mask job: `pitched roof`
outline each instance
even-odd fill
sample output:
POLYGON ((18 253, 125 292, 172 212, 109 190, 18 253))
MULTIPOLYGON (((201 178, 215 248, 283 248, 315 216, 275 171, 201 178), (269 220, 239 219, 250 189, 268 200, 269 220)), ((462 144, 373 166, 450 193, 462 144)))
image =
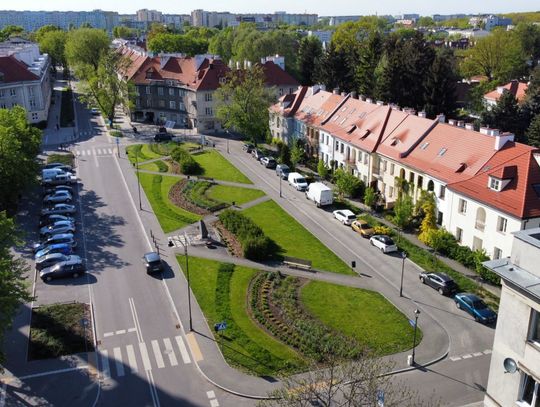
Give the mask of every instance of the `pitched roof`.
POLYGON ((484 99, 492 101, 498 101, 504 91, 507 91, 513 94, 517 101, 521 103, 525 97, 525 93, 528 87, 528 83, 519 82, 516 80, 512 80, 512 81, 492 91, 485 94, 484 99), (502 89, 502 93, 498 90, 502 89))
POLYGON ((309 125, 313 125, 314 121, 319 115, 318 113, 323 111, 322 107, 328 100, 332 95, 332 93, 324 90, 318 90, 317 92, 313 93, 314 90, 312 86, 306 93, 299 106, 297 110, 294 114, 295 119, 303 122, 309 125))
POLYGON ((507 142, 485 165, 478 174, 468 179, 448 185, 449 189, 491 206, 516 217, 523 219, 531 218, 540 216, 540 150, 520 143, 507 142), (511 176, 510 181, 500 192, 488 188, 490 175, 499 178, 503 175, 511 176))
POLYGON ((8 56, 0 56, 0 71, 1 75, 0 82, 7 83, 12 82, 33 81, 41 79, 36 75, 28 70, 27 65, 20 61, 12 55, 8 56))
POLYGON ((267 61, 261 65, 266 78, 265 82, 267 86, 287 86, 296 88, 300 83, 287 72, 272 61, 267 61))

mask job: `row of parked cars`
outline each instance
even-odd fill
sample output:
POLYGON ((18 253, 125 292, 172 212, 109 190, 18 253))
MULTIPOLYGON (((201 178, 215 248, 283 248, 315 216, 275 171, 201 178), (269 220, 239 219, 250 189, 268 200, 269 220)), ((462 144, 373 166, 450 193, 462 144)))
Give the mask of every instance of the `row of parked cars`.
POLYGON ((49 163, 42 168, 43 206, 40 214, 39 227, 40 242, 34 245, 35 266, 42 280, 49 281, 56 278, 69 277, 78 277, 86 272, 86 267, 81 257, 73 254, 77 247, 77 241, 75 240, 76 224, 74 217, 77 211, 76 206, 72 204, 75 193, 74 185, 78 181, 71 166, 60 163, 49 163))

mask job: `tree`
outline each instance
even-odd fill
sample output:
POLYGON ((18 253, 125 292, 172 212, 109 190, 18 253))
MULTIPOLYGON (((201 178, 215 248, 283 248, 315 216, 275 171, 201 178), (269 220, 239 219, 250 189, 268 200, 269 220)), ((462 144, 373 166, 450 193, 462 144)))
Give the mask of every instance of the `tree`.
POLYGON ((353 65, 350 64, 350 55, 347 51, 342 49, 338 50, 331 42, 321 60, 318 71, 316 75, 317 81, 324 84, 329 91, 336 88, 346 92, 353 90, 353 65))
POLYGON ((294 139, 293 145, 291 149, 290 160, 292 168, 293 169, 295 169, 298 163, 302 162, 305 157, 305 150, 304 145, 302 141, 298 139, 294 139))
POLYGON ((291 151, 289 147, 286 143, 282 143, 280 147, 279 148, 279 163, 284 164, 290 166, 292 166, 291 161, 291 151))
POLYGON ((317 171, 319 176, 323 179, 326 179, 329 173, 329 169, 325 162, 321 159, 319 159, 317 167, 317 171))
POLYGON ((58 31, 62 31, 59 27, 55 25, 49 24, 50 25, 46 25, 42 26, 37 30, 31 34, 31 36, 32 40, 39 43, 44 35, 50 32, 58 31))
POLYGON ((531 62, 531 66, 534 68, 537 64, 537 62, 540 58, 540 28, 538 25, 530 23, 520 23, 514 30, 520 42, 523 52, 531 62))
POLYGON ((410 225, 413 215, 414 206, 412 198, 409 194, 403 193, 396 201, 394 207, 394 215, 393 220, 396 225, 402 230, 406 228, 410 225))
POLYGON ((375 31, 370 33, 368 38, 363 41, 360 49, 354 74, 356 90, 362 95, 374 97, 376 86, 375 70, 376 70, 380 60, 384 42, 381 35, 378 31, 375 31))
MULTIPOLYGON (((1 211, 0 214, 0 318, 0 343, 3 343, 5 332, 11 325, 21 303, 31 301, 32 298, 29 292, 25 276, 28 271, 28 267, 24 260, 20 258, 15 258, 11 251, 11 247, 22 244, 14 220, 8 217, 5 211, 1 211)), ((5 356, 0 346, 0 371, 2 365, 5 361, 5 356)))
POLYGON ((424 243, 429 245, 430 232, 437 229, 436 219, 435 215, 436 207, 435 198, 433 193, 422 190, 421 197, 419 202, 421 202, 419 206, 423 214, 423 218, 420 227, 420 233, 418 236, 419 240, 424 243))
POLYGON ((225 129, 236 129, 243 134, 249 139, 255 143, 265 140, 266 136, 269 132, 269 118, 268 107, 274 99, 272 92, 266 88, 264 73, 261 66, 255 66, 250 69, 244 70, 233 70, 228 73, 225 78, 225 83, 216 91, 217 109, 216 115, 222 122, 225 129))
POLYGON ((526 136, 527 144, 534 147, 540 148, 540 114, 537 114, 532 121, 527 131, 526 136))
POLYGON ((114 38, 123 38, 125 39, 134 36, 135 32, 135 30, 125 26, 115 26, 113 29, 113 34, 114 38))
POLYGON ((199 38, 189 35, 166 33, 160 33, 153 36, 151 40, 148 41, 148 49, 156 53, 162 52, 171 53, 182 53, 191 56, 207 53, 208 47, 208 41, 204 38, 199 38))
POLYGON ((1 30, 0 31, 0 41, 4 41, 9 39, 10 37, 15 36, 19 36, 25 33, 23 27, 19 26, 11 25, 7 25, 1 30))
POLYGON ((370 186, 365 189, 364 198, 364 204, 370 208, 374 207, 377 201, 377 197, 375 189, 370 186))
POLYGON ((525 94, 525 98, 523 106, 523 111, 526 117, 531 119, 536 115, 540 114, 540 66, 537 66, 532 72, 529 83, 528 87, 525 94))
POLYGON ((347 196, 350 197, 355 197, 358 193, 361 187, 362 183, 357 177, 341 168, 335 171, 334 181, 339 197, 347 196))
POLYGON ((434 117, 440 113, 451 116, 455 109, 456 103, 456 90, 458 78, 456 71, 455 57, 451 49, 445 48, 438 52, 424 79, 424 83, 425 101, 424 110, 429 117, 434 117))
POLYGON ((518 139, 522 139, 524 134, 524 121, 522 118, 521 112, 516 99, 512 93, 504 91, 497 102, 498 103, 489 110, 485 110, 482 115, 482 121, 484 125, 506 131, 514 133, 518 139))
POLYGON ((109 49, 110 40, 104 30, 88 28, 80 28, 69 32, 65 46, 66 59, 69 65, 75 68, 76 72, 81 79, 80 73, 87 71, 84 68, 89 65, 95 72, 97 70, 101 54, 109 49), (77 69, 79 69, 78 74, 77 69))
POLYGON ((56 29, 58 30, 50 30, 43 33, 39 36, 39 41, 40 50, 45 53, 49 54, 51 58, 51 63, 53 68, 56 72, 56 66, 60 65, 65 68, 67 65, 65 55, 65 46, 67 39, 67 33, 64 31, 56 29))
POLYGON ((416 25, 419 27, 429 27, 437 25, 435 23, 435 22, 432 17, 426 16, 421 16, 417 21, 416 25))
POLYGON ((307 36, 300 41, 298 53, 298 69, 301 85, 312 86, 316 81, 317 66, 323 53, 322 45, 318 38, 314 36, 307 36))

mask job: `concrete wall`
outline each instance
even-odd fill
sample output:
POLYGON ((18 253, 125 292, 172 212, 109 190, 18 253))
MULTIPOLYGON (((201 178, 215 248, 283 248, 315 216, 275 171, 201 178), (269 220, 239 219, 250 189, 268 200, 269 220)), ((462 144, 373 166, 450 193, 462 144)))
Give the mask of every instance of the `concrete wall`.
POLYGON ((524 269, 533 274, 540 277, 540 250, 534 246, 529 243, 518 238, 515 238, 513 244, 511 258, 511 262, 516 265, 523 269, 524 269))

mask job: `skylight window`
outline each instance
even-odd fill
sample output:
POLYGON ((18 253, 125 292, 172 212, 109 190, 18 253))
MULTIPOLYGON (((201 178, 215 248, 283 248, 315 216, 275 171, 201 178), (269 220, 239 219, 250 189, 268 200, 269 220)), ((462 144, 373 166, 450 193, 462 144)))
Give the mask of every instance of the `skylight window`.
POLYGON ((345 123, 343 122, 345 122, 347 118, 346 117, 342 119, 340 123, 341 125, 345 123))
POLYGON ((438 156, 442 156, 446 153, 447 149, 443 147, 443 149, 442 147, 438 154, 438 156))
POLYGON ((430 142, 426 142, 421 145, 420 149, 424 150, 428 147, 429 143, 430 142))
POLYGON ((333 120, 334 122, 338 120, 337 119, 341 116, 337 115, 336 116, 333 120))
POLYGON ((341 110, 341 112, 345 112, 347 109, 347 107, 343 107, 341 110))

